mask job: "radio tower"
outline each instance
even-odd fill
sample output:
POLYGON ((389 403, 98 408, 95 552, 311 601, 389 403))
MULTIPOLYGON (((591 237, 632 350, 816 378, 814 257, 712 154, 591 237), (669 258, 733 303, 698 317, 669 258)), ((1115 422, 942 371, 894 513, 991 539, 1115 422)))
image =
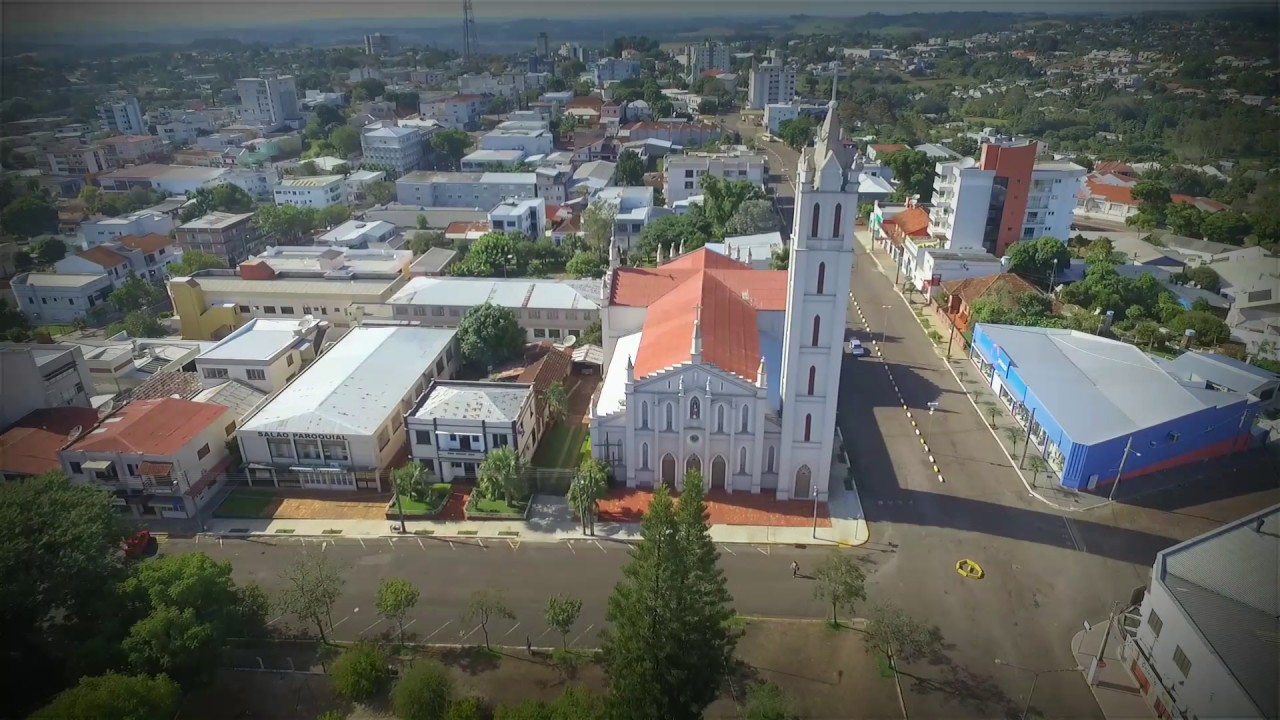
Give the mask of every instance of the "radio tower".
POLYGON ((474 61, 478 52, 478 45, 472 0, 463 0, 464 19, 463 24, 463 63, 465 67, 470 67, 474 61))

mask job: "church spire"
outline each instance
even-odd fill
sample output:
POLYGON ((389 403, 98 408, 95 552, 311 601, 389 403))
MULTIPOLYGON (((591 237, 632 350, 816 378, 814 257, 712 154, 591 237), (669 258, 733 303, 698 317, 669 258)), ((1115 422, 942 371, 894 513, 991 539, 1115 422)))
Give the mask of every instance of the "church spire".
POLYGON ((690 353, 692 362, 696 363, 700 363, 702 358, 702 340, 701 315, 702 305, 700 304, 695 306, 695 316, 690 353))
POLYGON ((765 387, 767 383, 766 366, 766 362, 764 356, 761 356, 757 371, 756 383, 758 387, 765 387))

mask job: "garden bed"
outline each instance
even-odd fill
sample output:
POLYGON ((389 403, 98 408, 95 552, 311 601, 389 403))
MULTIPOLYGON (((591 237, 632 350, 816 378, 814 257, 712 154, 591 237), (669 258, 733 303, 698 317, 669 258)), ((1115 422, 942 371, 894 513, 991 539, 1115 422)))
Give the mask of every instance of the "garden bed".
POLYGON ((431 517, 440 513, 445 507, 454 488, 450 483, 434 483, 426 487, 426 496, 421 500, 405 497, 398 502, 395 497, 389 502, 386 511, 386 519, 391 520, 399 520, 401 509, 405 518, 416 518, 431 517))
POLYGON ((478 493, 472 493, 465 507, 465 517, 469 520, 515 520, 522 521, 526 520, 533 504, 528 500, 509 503, 500 499, 492 500, 481 498, 478 493))

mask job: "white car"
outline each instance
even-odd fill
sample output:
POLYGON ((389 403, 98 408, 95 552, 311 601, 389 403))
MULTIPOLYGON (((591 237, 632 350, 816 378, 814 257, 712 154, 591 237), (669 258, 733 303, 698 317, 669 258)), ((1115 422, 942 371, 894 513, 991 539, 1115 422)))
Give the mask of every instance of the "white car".
POLYGON ((848 343, 848 353, 856 357, 868 356, 870 354, 868 349, 857 339, 851 339, 848 343))

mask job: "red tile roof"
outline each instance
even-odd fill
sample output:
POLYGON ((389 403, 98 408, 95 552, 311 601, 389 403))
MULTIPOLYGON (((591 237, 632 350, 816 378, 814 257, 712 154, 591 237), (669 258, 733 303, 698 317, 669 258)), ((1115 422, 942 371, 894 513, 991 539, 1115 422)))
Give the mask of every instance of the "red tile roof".
POLYGON ((75 254, 79 257, 96 264, 104 268, 110 268, 127 263, 127 258, 112 250, 103 246, 98 246, 80 252, 75 254))
POLYGON ((1117 161, 1106 161, 1096 165, 1095 172, 1100 173, 1109 173, 1125 175, 1134 172, 1134 168, 1130 165, 1126 163, 1117 161))
POLYGON ((971 306, 974 302, 983 297, 997 287, 1002 287, 1008 290, 1014 297, 1028 293, 1039 293, 1038 289, 1022 277, 1012 273, 1001 273, 984 277, 970 278, 957 281, 945 282, 942 287, 948 294, 962 298, 965 303, 971 306))
POLYGON ((698 272, 651 305, 649 309, 635 363, 636 378, 645 377, 688 361, 691 357, 695 322, 700 324, 702 361, 754 382, 760 361, 760 347, 755 308, 736 291, 714 274, 707 272, 698 272))
POLYGON ((892 224, 902 231, 906 236, 915 237, 927 237, 930 220, 928 211, 921 207, 916 206, 905 210, 885 221, 885 224, 892 224))
POLYGON ((912 148, 904 144, 873 144, 868 147, 874 150, 878 156, 886 155, 909 150, 912 148))
POLYGON ((565 379, 572 368, 572 358, 569 352, 561 349, 552 347, 548 352, 530 366, 526 367, 516 381, 520 383, 533 385, 536 393, 540 396, 554 383, 565 379))
POLYGON ((759 310, 785 310, 786 304, 787 272, 783 271, 759 271, 725 256, 703 248, 656 268, 618 268, 612 278, 610 304, 646 308, 694 275, 704 271, 714 274, 738 293, 746 293, 748 302, 759 310))
POLYGON ((76 441, 69 449, 86 452, 119 452, 168 457, 175 455, 211 425, 219 421, 231 411, 226 406, 171 398, 158 398, 129 404, 76 441))
MULTIPOLYGON (((1131 186, 1119 186, 1091 180, 1087 180, 1086 185, 1087 194, 1101 198, 1109 202, 1131 206, 1139 206, 1139 201, 1132 197, 1131 186)), ((1171 194, 1170 199, 1173 204, 1179 204, 1192 205, 1208 212, 1218 212, 1230 209, 1228 205, 1206 198, 1201 198, 1178 194, 1171 194)))
POLYGON ((145 253, 155 252, 162 248, 166 248, 175 244, 175 241, 164 235, 156 234, 152 233, 144 236, 135 236, 131 235, 122 237, 118 240, 119 244, 132 249, 139 250, 145 253))
POLYGON ((58 451, 70 442, 70 433, 78 427, 85 432, 98 422, 97 410, 80 407, 55 407, 35 410, 22 418, 0 436, 0 472, 32 476, 60 469, 61 465, 58 451))

